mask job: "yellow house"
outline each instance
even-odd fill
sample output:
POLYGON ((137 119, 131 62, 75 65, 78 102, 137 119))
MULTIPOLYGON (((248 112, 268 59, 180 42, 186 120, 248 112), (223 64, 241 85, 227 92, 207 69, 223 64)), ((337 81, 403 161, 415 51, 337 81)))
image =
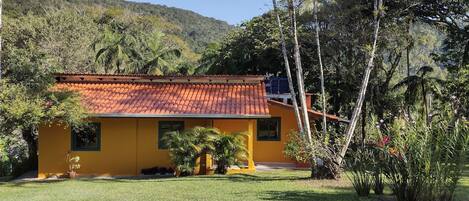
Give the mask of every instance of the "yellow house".
MULTIPOLYGON (((246 143, 249 154, 246 170, 255 171, 255 163, 268 162, 295 163, 283 155, 284 144, 288 139, 288 133, 297 128, 292 106, 286 103, 267 99, 263 76, 163 76, 127 75, 69 74, 58 74, 55 90, 65 90, 76 91, 81 95, 82 103, 89 111, 91 127, 85 131, 51 123, 44 123, 39 129, 39 162, 38 177, 43 178, 66 173, 68 169, 66 158, 68 153, 80 157, 79 175, 110 176, 128 176, 141 174, 142 169, 156 167, 170 167, 171 163, 167 149, 160 141, 161 137, 170 131, 188 129, 196 126, 215 127, 227 134, 235 132, 246 132, 249 136, 246 143)), ((308 110, 312 119, 318 119, 322 113, 308 110)), ((328 115, 330 121, 342 121, 337 117, 328 115)))

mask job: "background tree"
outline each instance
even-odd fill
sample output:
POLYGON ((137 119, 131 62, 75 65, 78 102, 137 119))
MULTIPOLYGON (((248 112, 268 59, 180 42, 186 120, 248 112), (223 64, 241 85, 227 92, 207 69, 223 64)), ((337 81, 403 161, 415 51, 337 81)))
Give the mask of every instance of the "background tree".
POLYGON ((428 97, 434 95, 441 98, 441 92, 440 87, 442 83, 442 80, 433 77, 429 77, 429 75, 434 69, 428 66, 423 66, 418 70, 416 74, 405 78, 393 87, 394 89, 398 89, 403 87, 407 87, 404 93, 406 104, 411 105, 416 105, 417 99, 421 98, 422 114, 424 120, 428 123, 429 119, 429 115, 430 111, 428 97))
POLYGON ((380 23, 380 19, 383 12, 382 9, 384 10, 382 0, 375 0, 374 9, 374 26, 375 26, 373 34, 374 41, 370 51, 370 56, 362 83, 361 87, 355 108, 349 125, 348 126, 347 131, 345 135, 346 141, 340 152, 340 153, 337 159, 337 164, 340 166, 345 155, 352 137, 355 129, 356 124, 358 120, 358 116, 360 115, 363 103, 365 99, 368 83, 370 76, 374 63, 373 63, 375 55, 378 37, 380 23))

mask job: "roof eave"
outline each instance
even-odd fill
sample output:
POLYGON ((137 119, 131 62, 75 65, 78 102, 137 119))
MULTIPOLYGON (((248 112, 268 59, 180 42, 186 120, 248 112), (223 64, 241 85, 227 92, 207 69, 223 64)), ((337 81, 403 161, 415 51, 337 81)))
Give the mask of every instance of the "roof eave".
POLYGON ((253 119, 264 118, 268 118, 272 117, 270 115, 252 114, 244 114, 246 115, 241 114, 237 115, 238 114, 149 114, 127 113, 101 113, 99 114, 90 114, 90 117, 107 118, 206 118, 229 119, 253 119))

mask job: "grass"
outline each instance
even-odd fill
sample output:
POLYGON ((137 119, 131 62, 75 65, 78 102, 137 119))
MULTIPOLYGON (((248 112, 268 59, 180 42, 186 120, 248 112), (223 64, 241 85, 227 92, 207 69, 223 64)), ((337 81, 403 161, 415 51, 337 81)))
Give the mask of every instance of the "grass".
MULTIPOLYGON (((0 182, 0 200, 4 201, 17 200, 26 200, 30 201, 43 200, 314 200, 329 201, 358 201, 391 200, 389 195, 384 198, 379 198, 373 195, 368 198, 361 198, 357 197, 350 183, 345 176, 340 180, 308 180, 309 171, 301 171, 277 170, 269 172, 258 172, 254 174, 241 174, 225 176, 199 176, 180 178, 127 179, 112 179, 108 180, 88 179, 54 181, 13 183, 14 182, 0 182)), ((469 200, 469 172, 467 172, 457 192, 457 200, 469 200)))

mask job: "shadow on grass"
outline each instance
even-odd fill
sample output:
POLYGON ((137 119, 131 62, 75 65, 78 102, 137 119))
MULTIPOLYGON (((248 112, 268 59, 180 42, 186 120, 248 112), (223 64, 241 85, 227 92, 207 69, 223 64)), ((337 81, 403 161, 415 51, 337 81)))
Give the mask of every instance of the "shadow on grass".
POLYGON ((275 174, 270 175, 266 175, 238 174, 231 175, 207 175, 199 176, 177 177, 171 175, 159 176, 145 176, 123 177, 108 178, 92 177, 84 177, 71 180, 72 179, 57 179, 35 180, 22 181, 10 182, 0 182, 0 186, 14 186, 19 187, 24 186, 30 184, 51 184, 63 182, 74 182, 76 181, 98 183, 109 183, 113 182, 120 183, 145 182, 175 182, 198 181, 203 181, 207 180, 214 181, 245 182, 249 183, 256 182, 283 181, 292 181, 309 180, 308 177, 293 176, 289 176, 285 175, 275 176, 275 174))
POLYGON ((307 201, 315 200, 328 201, 339 201, 343 200, 345 201, 358 200, 358 198, 352 193, 343 192, 331 193, 318 192, 306 191, 298 191, 294 190, 296 191, 267 191, 260 195, 260 199, 265 200, 284 200, 307 201))
MULTIPOLYGON (((326 201, 395 201, 395 197, 388 195, 381 195, 379 196, 371 194, 367 197, 358 197, 354 191, 345 191, 345 190, 333 192, 323 192, 303 191, 299 191, 296 190, 292 191, 268 191, 261 195, 259 199, 266 200, 284 200, 307 201, 315 200, 326 201)), ((333 189, 338 190, 337 187, 333 189)))

